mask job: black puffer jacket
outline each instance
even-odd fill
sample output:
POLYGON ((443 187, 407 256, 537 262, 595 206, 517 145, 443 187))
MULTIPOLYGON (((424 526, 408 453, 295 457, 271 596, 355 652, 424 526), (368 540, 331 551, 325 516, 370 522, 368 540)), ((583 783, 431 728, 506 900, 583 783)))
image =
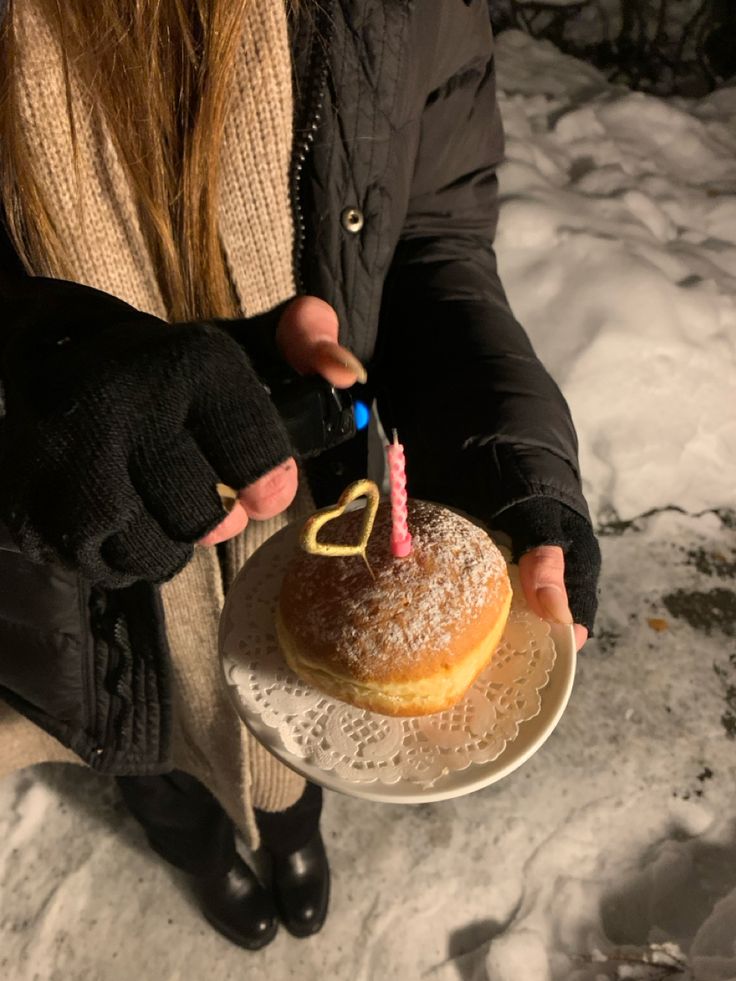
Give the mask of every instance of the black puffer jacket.
MULTIPOLYGON (((559 501, 580 525, 589 520, 577 472, 576 439, 567 406, 508 308, 491 247, 497 218, 496 167, 502 155, 502 135, 496 100, 492 41, 486 0, 444 0, 432 3, 404 0, 340 0, 318 17, 316 43, 307 25, 295 28, 295 68, 300 77, 293 170, 293 193, 298 240, 296 260, 300 290, 326 298, 340 314, 341 340, 369 365, 370 382, 386 427, 396 426, 406 446, 411 494, 459 506, 495 524, 519 502, 535 498, 559 501)), ((89 765, 106 772, 147 774, 170 769, 170 677, 157 587, 144 582, 114 592, 94 587, 69 570, 29 563, 0 527, 0 695, 79 754, 89 765)), ((361 436, 308 466, 317 502, 330 502, 349 480, 366 474, 366 442, 361 436)), ((6 241, 1 265, 5 290, 21 272, 6 241)))

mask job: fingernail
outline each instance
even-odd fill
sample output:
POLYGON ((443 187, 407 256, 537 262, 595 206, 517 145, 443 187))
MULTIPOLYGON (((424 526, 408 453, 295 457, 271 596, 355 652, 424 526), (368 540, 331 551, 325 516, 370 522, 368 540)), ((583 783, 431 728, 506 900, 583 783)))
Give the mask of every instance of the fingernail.
POLYGON ((573 624, 573 618, 564 594, 558 587, 550 585, 538 587, 536 593, 536 597, 540 605, 550 619, 554 622, 569 625, 573 624))
POLYGON ((367 381, 368 375, 365 367, 356 356, 346 349, 341 347, 338 349, 331 347, 326 350, 329 357, 334 363, 351 371, 355 374, 358 382, 364 385, 367 381))
POLYGON ((217 483, 216 488, 223 507, 228 514, 232 511, 237 501, 237 492, 232 488, 222 483, 217 483))

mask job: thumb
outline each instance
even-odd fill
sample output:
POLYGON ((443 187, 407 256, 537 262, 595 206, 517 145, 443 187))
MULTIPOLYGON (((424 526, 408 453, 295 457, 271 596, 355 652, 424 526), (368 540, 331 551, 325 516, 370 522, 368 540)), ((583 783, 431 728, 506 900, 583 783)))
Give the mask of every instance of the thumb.
POLYGON ((295 299, 287 306, 279 321, 276 333, 276 342, 282 354, 291 367, 301 374, 318 374, 337 387, 346 388, 358 382, 365 383, 367 376, 364 366, 351 352, 338 343, 338 319, 336 311, 326 302, 314 296, 303 296, 295 299))
MULTIPOLYGON (((565 565, 564 554, 560 546, 549 546, 534 547, 519 558, 519 571, 522 588, 527 602, 532 611, 542 619, 563 624, 573 625, 573 617, 569 607, 568 598, 564 579, 565 565)), ((577 649, 583 646, 588 634, 587 628, 575 623, 574 628, 577 649)))
POLYGON ((275 468, 239 492, 223 484, 218 484, 217 488, 227 514, 217 526, 199 541, 200 545, 211 546, 221 543, 241 533, 245 528, 250 518, 264 520, 285 511, 292 502, 296 494, 298 482, 298 473, 295 460, 291 458, 283 464, 275 468))

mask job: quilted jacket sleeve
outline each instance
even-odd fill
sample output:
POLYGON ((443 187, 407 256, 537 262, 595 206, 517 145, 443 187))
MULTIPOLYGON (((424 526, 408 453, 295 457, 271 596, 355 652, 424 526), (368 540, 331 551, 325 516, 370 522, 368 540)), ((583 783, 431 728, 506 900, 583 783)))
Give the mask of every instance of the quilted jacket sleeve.
POLYGON ((567 404, 554 381, 537 358, 524 331, 512 313, 497 272, 493 243, 498 215, 497 168, 503 154, 503 133, 496 96, 493 44, 485 3, 479 3, 479 30, 486 32, 482 53, 428 95, 422 116, 420 138, 409 209, 385 287, 374 378, 380 377, 379 409, 385 426, 397 428, 406 446, 410 489, 412 494, 456 505, 488 521, 513 504, 532 497, 549 496, 589 518, 580 483, 576 436, 567 404))

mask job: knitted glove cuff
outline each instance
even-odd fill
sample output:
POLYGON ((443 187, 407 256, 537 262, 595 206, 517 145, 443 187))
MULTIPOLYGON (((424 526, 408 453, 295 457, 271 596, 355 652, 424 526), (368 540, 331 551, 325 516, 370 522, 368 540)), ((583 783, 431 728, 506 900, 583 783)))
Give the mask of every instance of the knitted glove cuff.
POLYGON ((545 545, 556 545, 562 548, 565 558, 565 582, 570 608, 575 622, 584 625, 592 636, 598 603, 597 588, 601 565, 600 549, 591 525, 587 520, 567 506, 553 498, 538 496, 516 503, 496 516, 492 524, 509 535, 512 542, 514 562, 533 548, 545 545))

